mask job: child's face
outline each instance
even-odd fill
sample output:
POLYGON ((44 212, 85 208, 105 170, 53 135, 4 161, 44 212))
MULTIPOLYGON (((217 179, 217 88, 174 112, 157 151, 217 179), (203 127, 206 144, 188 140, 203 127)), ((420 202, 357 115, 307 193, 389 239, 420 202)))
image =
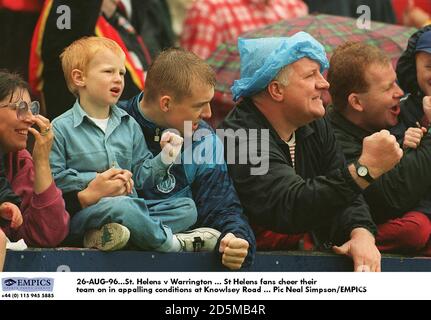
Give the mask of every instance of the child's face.
POLYGON ((104 107, 116 104, 120 97, 124 89, 125 61, 124 55, 120 56, 110 50, 100 50, 89 63, 87 69, 84 73, 83 78, 84 86, 79 89, 79 93, 81 102, 86 102, 96 106, 104 107))
POLYGON ((426 52, 418 52, 416 56, 417 81, 418 81, 419 86, 425 95, 430 96, 431 96, 431 54, 430 54, 426 52))

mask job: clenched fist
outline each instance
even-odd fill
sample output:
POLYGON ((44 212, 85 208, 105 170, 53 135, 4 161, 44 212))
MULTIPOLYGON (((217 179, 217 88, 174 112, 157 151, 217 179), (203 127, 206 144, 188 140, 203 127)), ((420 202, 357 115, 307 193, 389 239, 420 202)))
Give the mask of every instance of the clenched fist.
POLYGON ((178 155, 180 154, 183 142, 183 138, 176 134, 168 131, 163 133, 161 138, 160 145, 162 149, 161 154, 161 158, 164 164, 168 165, 174 162, 178 155))
POLYGON ((363 140, 363 146, 362 153, 359 159, 360 163, 368 167, 371 176, 375 179, 390 170, 399 162, 403 155, 403 152, 396 140, 397 139, 386 130, 381 130, 381 131, 373 134, 367 137, 363 140))

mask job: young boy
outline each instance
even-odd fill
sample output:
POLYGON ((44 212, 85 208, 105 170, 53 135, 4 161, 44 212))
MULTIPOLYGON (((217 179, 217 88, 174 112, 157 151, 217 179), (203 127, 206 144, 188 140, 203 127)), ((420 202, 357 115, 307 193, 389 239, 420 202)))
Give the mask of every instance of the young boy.
POLYGON ((198 235, 204 238, 203 250, 213 250, 218 237, 204 237, 208 233, 197 230, 181 234, 176 233, 186 230, 195 223, 197 214, 194 202, 188 198, 179 198, 163 200, 146 200, 138 197, 135 189, 143 189, 144 184, 153 184, 169 178, 169 168, 181 150, 182 138, 170 132, 165 133, 161 138, 162 152, 154 158, 148 149, 139 125, 124 111, 118 108, 116 104, 124 88, 125 54, 116 42, 108 39, 97 37, 88 37, 76 41, 67 47, 60 57, 68 88, 78 98, 71 109, 53 121, 55 138, 50 159, 53 174, 57 184, 63 191, 66 203, 79 204, 82 210, 73 215, 75 210, 67 210, 72 213, 69 240, 75 243, 83 240, 84 247, 94 247, 104 251, 121 249, 129 242, 140 249, 148 249, 165 252, 175 252, 194 249, 188 244, 198 235))
MULTIPOLYGON (((20 201, 19 197, 13 193, 9 183, 5 177, 5 173, 3 159, 3 153, 0 148, 0 226, 2 226, 10 223, 11 228, 16 229, 21 225, 23 221, 20 209, 19 210, 20 201)), ((6 236, 0 227, 0 270, 2 272, 6 253, 6 236)))

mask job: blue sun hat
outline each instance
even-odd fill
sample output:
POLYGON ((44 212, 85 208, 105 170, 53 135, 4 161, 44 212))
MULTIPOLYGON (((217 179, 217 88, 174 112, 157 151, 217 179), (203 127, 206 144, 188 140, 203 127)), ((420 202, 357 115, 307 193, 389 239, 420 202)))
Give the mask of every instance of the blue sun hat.
POLYGON ((235 80, 231 90, 235 103, 239 98, 251 96, 263 90, 276 76, 281 69, 285 66, 293 63, 302 58, 307 57, 319 63, 321 72, 329 68, 329 63, 323 46, 309 34, 305 32, 299 32, 290 37, 265 38, 249 39, 239 38, 238 42, 238 46, 241 62, 241 79, 235 80))

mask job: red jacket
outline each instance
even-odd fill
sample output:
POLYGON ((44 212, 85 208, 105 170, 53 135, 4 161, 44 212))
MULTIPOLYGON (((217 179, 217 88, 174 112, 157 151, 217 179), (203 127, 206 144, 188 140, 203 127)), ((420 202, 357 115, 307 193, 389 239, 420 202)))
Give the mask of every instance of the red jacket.
POLYGON ((65 209, 65 205, 61 192, 53 182, 48 189, 40 194, 33 193, 34 171, 33 161, 30 153, 26 150, 22 150, 17 153, 9 153, 6 165, 7 170, 6 174, 14 192, 22 198, 21 210, 23 218, 23 224, 16 230, 6 227, 2 229, 11 241, 17 241, 22 238, 28 246, 39 247, 56 247, 63 241, 68 234, 69 230, 69 215, 65 209))

